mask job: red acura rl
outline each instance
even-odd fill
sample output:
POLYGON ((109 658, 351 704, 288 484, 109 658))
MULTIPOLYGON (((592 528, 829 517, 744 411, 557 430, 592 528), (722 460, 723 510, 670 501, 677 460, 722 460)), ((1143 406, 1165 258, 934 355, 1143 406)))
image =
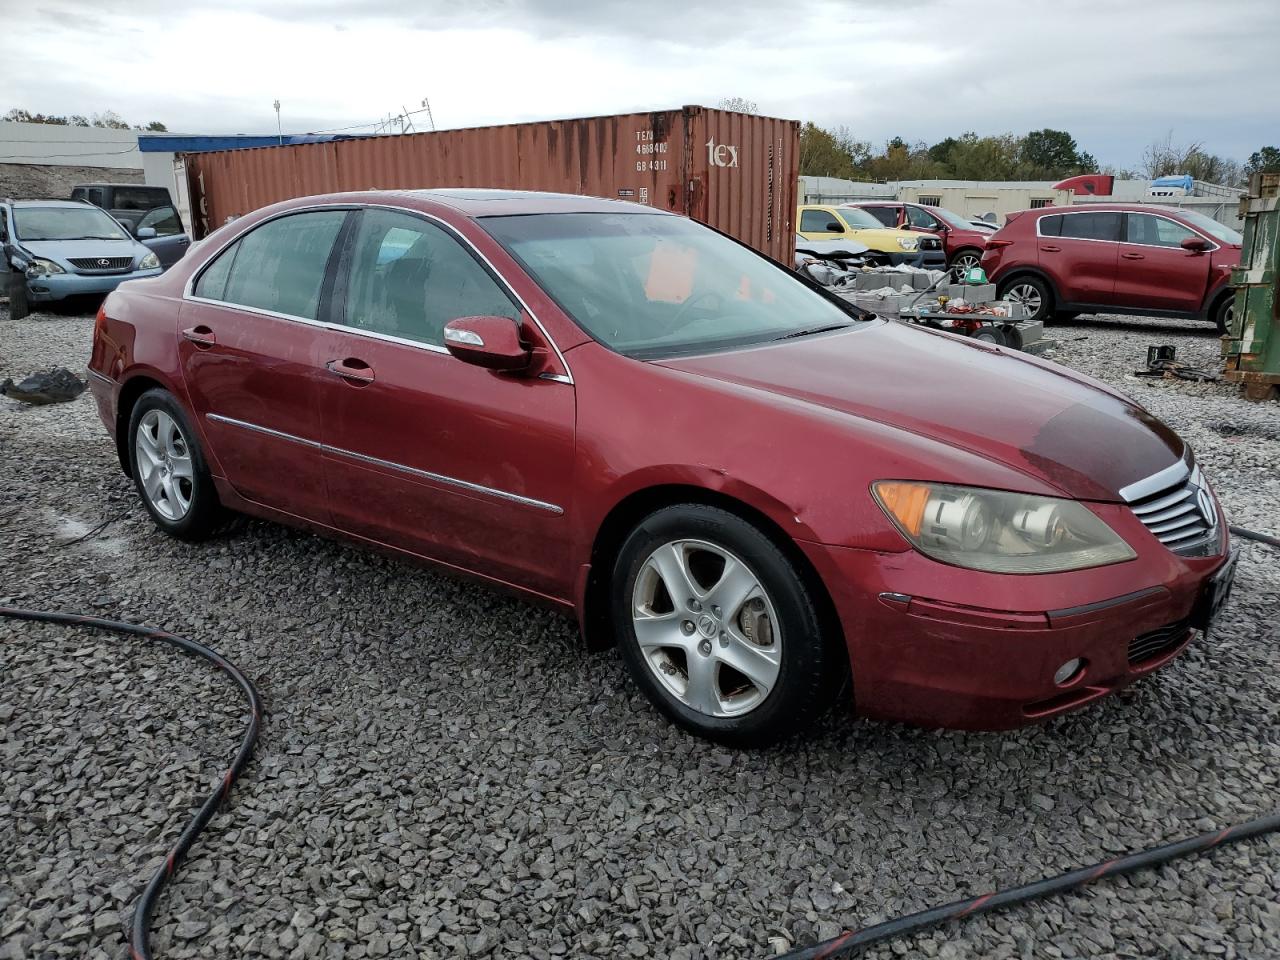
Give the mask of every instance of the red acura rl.
POLYGON ((804 726, 851 683, 853 702, 863 715, 959 728, 1006 729, 1081 707, 1173 660, 1225 601, 1232 573, 1224 515, 1185 442, 1138 405, 1099 383, 1026 355, 869 316, 754 251, 688 219, 628 203, 562 195, 474 190, 334 194, 279 203, 221 227, 162 277, 124 284, 106 300, 95 325, 90 382, 104 422, 149 514, 165 533, 192 541, 213 535, 234 512, 297 524, 477 576, 574 612, 590 647, 618 644, 636 682, 668 717, 698 734, 736 744, 768 744, 804 726))

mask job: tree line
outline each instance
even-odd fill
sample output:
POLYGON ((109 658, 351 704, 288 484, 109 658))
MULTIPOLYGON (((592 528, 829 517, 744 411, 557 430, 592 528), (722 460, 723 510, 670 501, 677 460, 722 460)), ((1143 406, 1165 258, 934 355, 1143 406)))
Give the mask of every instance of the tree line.
POLYGON ((3 121, 46 124, 64 126, 105 128, 110 129, 130 129, 148 132, 167 132, 167 125, 158 121, 153 121, 145 125, 131 125, 112 110, 108 110, 93 114, 89 117, 74 114, 64 116, 39 113, 33 113, 23 108, 12 108, 0 118, 3 121))

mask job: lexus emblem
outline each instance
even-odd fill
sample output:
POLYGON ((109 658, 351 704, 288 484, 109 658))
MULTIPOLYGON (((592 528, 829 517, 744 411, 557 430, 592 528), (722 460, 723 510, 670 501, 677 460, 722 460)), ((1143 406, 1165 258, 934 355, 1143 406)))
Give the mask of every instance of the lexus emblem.
POLYGON ((100 267, 106 267, 110 265, 110 261, 105 258, 100 258, 97 262, 100 267))

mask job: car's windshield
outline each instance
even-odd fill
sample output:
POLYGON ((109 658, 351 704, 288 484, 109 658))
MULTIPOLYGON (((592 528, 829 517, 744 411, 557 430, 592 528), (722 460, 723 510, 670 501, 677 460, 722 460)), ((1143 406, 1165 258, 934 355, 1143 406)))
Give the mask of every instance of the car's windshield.
POLYGON ((853 207, 839 207, 838 211, 840 215, 851 228, 856 229, 874 228, 883 229, 885 225, 864 209, 853 207))
POLYGON ((84 239, 128 239, 127 235, 117 222, 98 208, 86 207, 18 207, 13 210, 15 233, 18 238, 29 241, 84 239))
POLYGON ((1193 226, 1210 235, 1221 242, 1228 244, 1242 244, 1243 237, 1241 233, 1197 211, 1179 209, 1177 214, 1193 226))
POLYGON ((582 213, 487 217, 480 222, 591 337, 624 355, 646 359, 742 346, 850 324, 860 316, 852 307, 846 309, 804 284, 795 274, 739 244, 685 218, 650 214, 582 213))
POLYGON ((932 214, 953 227, 966 230, 972 230, 973 226, 967 219, 947 209, 939 207, 928 207, 927 210, 932 214))

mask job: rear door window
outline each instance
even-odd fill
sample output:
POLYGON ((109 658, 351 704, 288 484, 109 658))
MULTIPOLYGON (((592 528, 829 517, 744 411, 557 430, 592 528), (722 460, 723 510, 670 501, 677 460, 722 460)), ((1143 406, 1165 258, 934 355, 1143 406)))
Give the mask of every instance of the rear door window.
POLYGON ((503 316, 518 320, 519 309, 500 285, 458 240, 434 223, 402 213, 379 209, 365 209, 356 232, 343 320, 344 326, 442 347, 444 327, 450 320, 468 316, 503 316))
POLYGON ((893 206, 864 206, 863 209, 874 217, 886 227, 897 227, 898 221, 898 208, 893 206))
POLYGON ((1093 213, 1063 214, 1060 237, 1095 240, 1118 241, 1122 214, 1115 212, 1099 212, 1093 213))
POLYGON ((162 188, 155 188, 122 186, 114 188, 114 193, 112 209, 146 211, 169 203, 168 191, 162 188))
POLYGON ((335 239, 347 215, 347 211, 319 211, 289 215, 269 222, 251 231, 226 250, 202 274, 193 291, 198 296, 310 320, 316 319, 322 284, 335 239))

